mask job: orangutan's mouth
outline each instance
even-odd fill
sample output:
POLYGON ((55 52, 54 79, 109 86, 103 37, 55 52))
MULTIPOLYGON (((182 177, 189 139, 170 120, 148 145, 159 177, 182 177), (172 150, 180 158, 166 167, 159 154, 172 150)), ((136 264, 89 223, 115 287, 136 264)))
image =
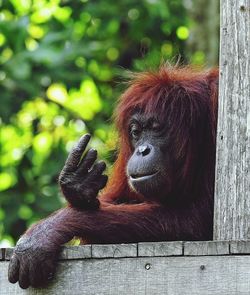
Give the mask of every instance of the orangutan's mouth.
POLYGON ((144 181, 150 179, 156 175, 157 173, 158 175, 158 171, 149 173, 137 174, 131 174, 130 176, 130 180, 134 182, 135 181, 144 181))

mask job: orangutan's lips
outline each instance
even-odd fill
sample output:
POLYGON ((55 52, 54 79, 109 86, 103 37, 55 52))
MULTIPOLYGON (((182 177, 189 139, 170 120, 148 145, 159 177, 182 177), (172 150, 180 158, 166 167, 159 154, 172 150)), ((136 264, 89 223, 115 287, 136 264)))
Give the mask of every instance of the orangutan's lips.
POLYGON ((147 180, 151 178, 157 174, 158 174, 158 171, 154 172, 145 174, 134 174, 130 175, 130 180, 135 181, 147 180))

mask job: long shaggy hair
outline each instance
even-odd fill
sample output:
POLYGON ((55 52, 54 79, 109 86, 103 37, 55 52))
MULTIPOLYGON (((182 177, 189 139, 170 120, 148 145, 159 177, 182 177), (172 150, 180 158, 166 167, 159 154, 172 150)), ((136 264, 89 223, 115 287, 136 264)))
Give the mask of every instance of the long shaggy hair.
POLYGON ((113 174, 102 196, 103 199, 120 202, 136 201, 141 202, 144 197, 132 191, 129 187, 126 174, 126 165, 133 152, 130 142, 128 132, 128 120, 134 112, 138 111, 156 116, 160 122, 168 125, 168 134, 173 140, 172 147, 172 151, 176 158, 182 163, 177 172, 177 178, 175 181, 175 185, 170 193, 178 200, 182 197, 183 201, 208 195, 211 200, 213 198, 215 151, 217 108, 218 70, 202 71, 195 70, 188 67, 173 67, 164 65, 157 71, 155 71, 133 74, 129 83, 129 87, 121 97, 118 104, 115 114, 115 120, 119 133, 119 152, 117 160, 114 166, 113 174))

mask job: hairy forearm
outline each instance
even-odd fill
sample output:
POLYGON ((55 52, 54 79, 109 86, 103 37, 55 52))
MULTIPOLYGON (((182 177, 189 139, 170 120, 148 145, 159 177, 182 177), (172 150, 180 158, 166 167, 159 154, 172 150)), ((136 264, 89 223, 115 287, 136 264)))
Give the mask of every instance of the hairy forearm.
POLYGON ((92 242, 105 243, 118 243, 125 242, 148 241, 159 240, 162 238, 163 234, 159 216, 161 210, 158 205, 150 204, 146 203, 133 205, 113 205, 102 202, 100 209, 95 211, 82 211, 69 207, 62 209, 35 225, 27 231, 25 236, 31 236, 40 241, 47 240, 46 244, 48 244, 56 247, 65 243, 75 236, 83 237, 85 239, 92 242))
MULTIPOLYGON (((197 236, 197 239, 204 239, 199 218, 193 214, 188 210, 183 212, 183 219, 176 218, 180 213, 172 210, 168 210, 160 205, 150 203, 132 204, 134 205, 127 204, 115 205, 102 202, 99 210, 89 210, 83 211, 69 207, 62 209, 57 212, 28 230, 26 234, 31 236, 42 242, 46 240, 46 244, 50 247, 57 247, 69 241, 75 236, 81 237, 86 240, 93 243, 119 243, 146 241, 177 240, 187 239, 197 236), (196 224, 198 230, 195 232, 196 224)), ((208 230, 204 228, 204 231, 208 230)))
POLYGON ((85 238, 94 243, 120 243, 144 241, 152 241, 161 240, 163 233, 160 223, 160 218, 159 217, 161 209, 159 205, 146 203, 130 205, 126 204, 116 205, 102 203, 100 209, 94 212, 83 212, 75 211, 70 222, 72 222, 72 227, 77 235, 85 238), (80 228, 78 228, 78 224, 75 219, 75 218, 79 220, 80 228))
POLYGON ((205 227, 209 226, 212 230, 211 224, 211 220, 207 219, 206 212, 202 215, 197 216, 191 208, 176 211, 172 208, 167 208, 158 204, 144 203, 131 205, 127 204, 115 205, 101 202, 100 209, 84 211, 69 207, 62 209, 30 228, 22 237, 19 241, 10 262, 9 273, 9 278, 10 282, 14 283, 19 280, 19 283, 22 288, 26 288, 30 285, 35 286, 39 286, 51 278, 55 270, 56 261, 62 245, 70 240, 75 236, 78 236, 89 242, 96 243, 122 243, 146 241, 159 241, 199 239, 206 239, 210 238, 205 234, 211 232, 205 227), (34 272, 29 273, 29 269, 39 269, 43 269, 42 274, 37 276, 34 272), (206 225, 202 224, 202 220, 206 220, 206 225), (177 218, 181 214, 182 218, 177 218), (19 269, 19 264, 23 267, 19 269))

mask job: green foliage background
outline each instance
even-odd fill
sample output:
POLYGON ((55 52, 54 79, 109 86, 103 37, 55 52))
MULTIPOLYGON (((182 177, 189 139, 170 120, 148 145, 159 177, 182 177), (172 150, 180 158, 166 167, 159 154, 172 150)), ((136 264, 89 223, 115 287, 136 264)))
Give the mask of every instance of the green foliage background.
POLYGON ((189 36, 189 29, 192 24, 182 0, 144 0, 140 1, 124 0, 115 1, 107 0, 83 0, 79 1, 39 0, 2 0, 0 14, 0 196, 0 237, 1 245, 12 245, 23 231, 31 224, 62 206, 64 202, 57 185, 57 178, 68 152, 74 143, 82 134, 89 132, 93 135, 91 145, 99 151, 99 157, 106 160, 110 165, 114 162, 116 143, 116 134, 110 121, 115 102, 123 88, 119 82, 126 71, 123 69, 139 70, 157 65, 163 59, 175 60, 181 54, 183 62, 203 63, 204 54, 197 52, 190 56, 185 43, 189 36))

